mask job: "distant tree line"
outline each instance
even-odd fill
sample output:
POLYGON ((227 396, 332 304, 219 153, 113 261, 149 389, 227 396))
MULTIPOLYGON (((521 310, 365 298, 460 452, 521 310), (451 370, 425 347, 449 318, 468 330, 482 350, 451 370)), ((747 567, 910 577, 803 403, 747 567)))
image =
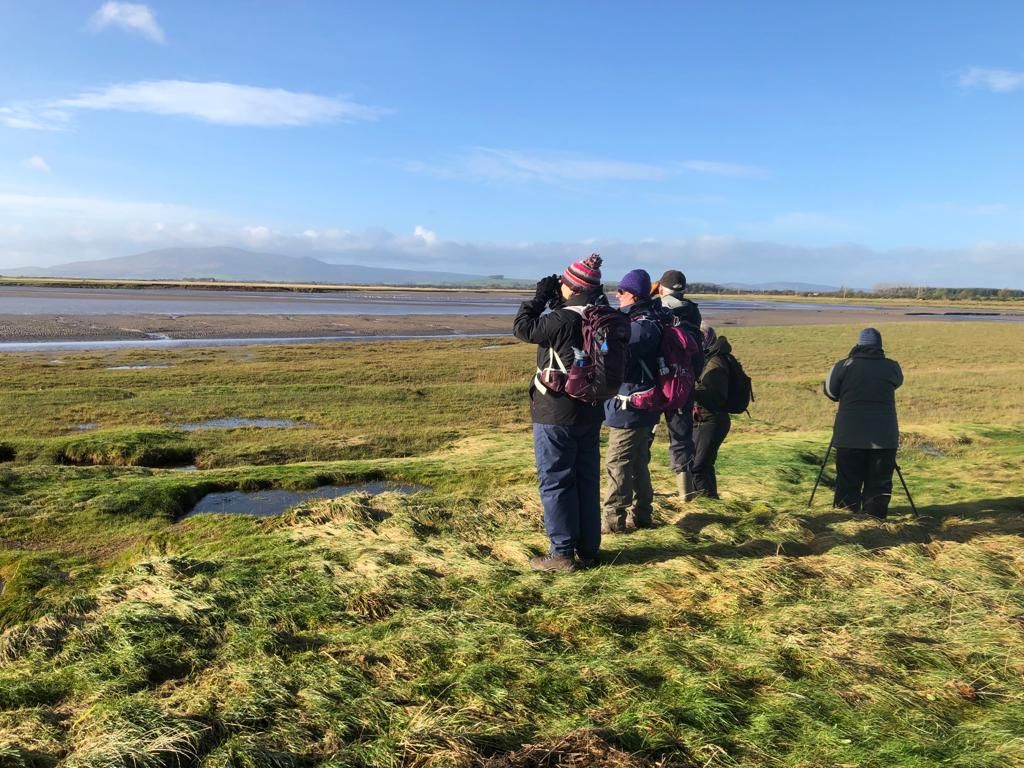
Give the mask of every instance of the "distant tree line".
POLYGON ((760 289, 745 289, 739 290, 708 283, 689 283, 686 292, 696 294, 724 294, 737 292, 764 295, 806 296, 868 299, 873 298, 887 298, 952 301, 965 300, 1011 300, 1024 298, 1024 290, 1001 288, 949 288, 906 286, 893 286, 877 287, 869 290, 844 288, 831 291, 760 289))

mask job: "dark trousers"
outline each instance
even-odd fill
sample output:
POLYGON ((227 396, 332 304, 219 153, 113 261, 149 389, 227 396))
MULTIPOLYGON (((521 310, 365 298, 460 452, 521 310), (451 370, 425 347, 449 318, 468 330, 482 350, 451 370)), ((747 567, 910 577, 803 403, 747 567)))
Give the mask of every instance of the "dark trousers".
POLYGON ((731 429, 731 417, 727 412, 713 414, 694 423, 694 459, 690 470, 687 474, 687 486, 693 497, 719 498, 715 465, 719 449, 731 429))
POLYGON ((834 506, 856 512, 863 512, 881 519, 886 517, 892 490, 892 478, 896 463, 896 449, 854 449, 836 447, 836 480, 834 506))
POLYGON ((665 412, 665 420, 668 428, 670 465, 673 472, 677 474, 684 472, 691 464, 694 458, 695 451, 693 413, 691 404, 679 410, 665 412))
POLYGON ((581 558, 593 558, 597 553, 601 542, 600 481, 600 421, 591 424, 570 426, 539 424, 533 424, 535 456, 546 532, 550 541, 550 552, 572 557, 576 553, 581 558))

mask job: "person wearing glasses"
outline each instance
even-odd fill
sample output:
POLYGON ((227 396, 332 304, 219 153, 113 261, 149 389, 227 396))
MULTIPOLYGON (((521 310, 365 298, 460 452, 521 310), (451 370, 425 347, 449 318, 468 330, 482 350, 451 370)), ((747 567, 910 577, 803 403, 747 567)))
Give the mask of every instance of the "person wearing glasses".
POLYGON ((620 280, 616 294, 620 310, 628 314, 632 323, 625 377, 618 396, 605 402, 605 425, 610 428, 606 462, 608 487, 603 504, 602 533, 612 533, 653 526, 653 489, 649 471, 651 431, 661 416, 658 410, 634 410, 628 406, 629 395, 654 387, 653 372, 657 371, 656 359, 661 345, 661 327, 657 319, 658 310, 651 298, 651 278, 645 270, 637 269, 629 272, 620 280))

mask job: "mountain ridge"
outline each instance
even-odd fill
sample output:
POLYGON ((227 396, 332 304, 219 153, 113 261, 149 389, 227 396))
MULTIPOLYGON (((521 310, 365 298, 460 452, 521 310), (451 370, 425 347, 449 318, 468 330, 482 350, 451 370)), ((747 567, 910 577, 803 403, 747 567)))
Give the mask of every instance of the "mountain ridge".
POLYGON ((307 256, 293 256, 248 250, 229 246, 214 246, 199 248, 164 248, 121 257, 66 263, 44 268, 26 267, 3 271, 6 276, 157 280, 202 280, 288 282, 381 285, 454 285, 510 282, 503 278, 455 272, 379 267, 351 264, 334 264, 307 256))

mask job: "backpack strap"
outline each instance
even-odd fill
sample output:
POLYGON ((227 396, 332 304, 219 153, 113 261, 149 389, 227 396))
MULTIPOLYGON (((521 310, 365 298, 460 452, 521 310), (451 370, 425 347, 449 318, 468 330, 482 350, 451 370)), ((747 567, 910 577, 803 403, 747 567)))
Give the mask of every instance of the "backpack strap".
POLYGON ((549 393, 549 388, 545 386, 541 380, 541 376, 545 371, 554 369, 554 364, 557 363, 558 368, 562 374, 567 375, 568 372, 559 355, 554 350, 554 348, 549 347, 549 363, 547 369, 537 368, 534 380, 534 385, 538 391, 545 395, 549 393))
POLYGON ((640 360, 640 364, 644 374, 647 378, 649 380, 653 382, 657 382, 655 377, 648 366, 644 360, 640 360))

